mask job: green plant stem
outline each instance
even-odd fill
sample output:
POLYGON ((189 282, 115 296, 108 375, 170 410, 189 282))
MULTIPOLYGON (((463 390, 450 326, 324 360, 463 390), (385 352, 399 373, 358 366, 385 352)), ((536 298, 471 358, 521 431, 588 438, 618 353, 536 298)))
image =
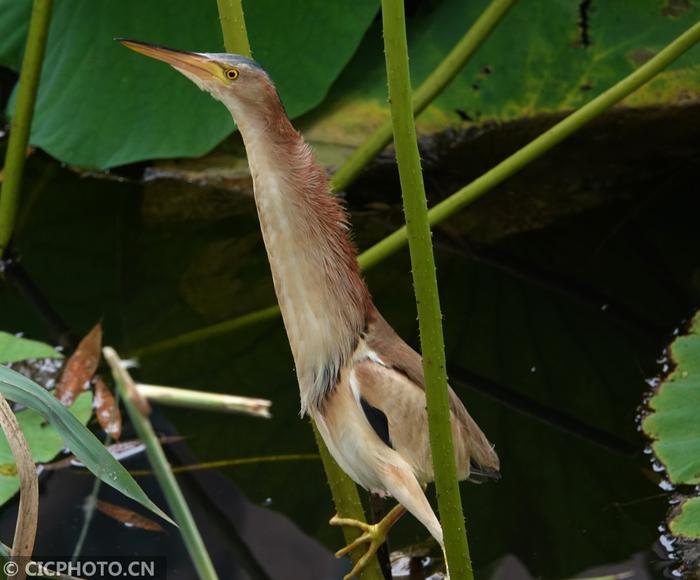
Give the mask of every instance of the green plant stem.
POLYGON ((238 329, 277 318, 280 312, 279 307, 275 305, 244 315, 232 320, 226 321, 197 330, 193 331, 140 348, 128 352, 128 357, 140 357, 159 352, 173 349, 206 339, 215 336, 232 332, 238 329))
MULTIPOLYGON (((435 226, 453 215, 535 160, 646 83, 677 59, 700 40, 700 22, 692 27, 630 75, 554 126, 518 151, 472 182, 429 210, 428 214, 430 225, 435 226)), ((164 351, 212 338, 255 323, 270 320, 279 315, 279 307, 272 306, 226 321, 183 334, 133 351, 133 356, 141 356, 164 351)), ((406 244, 407 238, 405 225, 369 248, 357 258, 362 269, 372 268, 400 250, 406 244)))
MULTIPOLYGON (((175 473, 180 473, 209 470, 248 465, 255 465, 263 463, 270 463, 294 461, 294 462, 311 460, 316 461, 320 460, 320 455, 316 454, 286 454, 284 455, 275 455, 228 459, 176 466, 171 469, 175 473)), ((129 470, 134 477, 151 475, 154 473, 150 470, 129 470)))
POLYGON ((102 481, 95 476, 91 493, 85 499, 83 505, 83 523, 71 557, 71 561, 75 561, 80 556, 92 522, 96 509, 98 495, 101 488, 102 481))
MULTIPOLYGON (((311 422, 314 434, 337 512, 339 516, 360 521, 367 521, 357 487, 340 468, 330 454, 315 424, 311 422)), ((360 574, 360 578, 364 580, 383 580, 384 577, 375 554, 360 574)), ((342 527, 345 542, 349 544, 360 536, 361 532, 357 527, 342 527)), ((362 554, 356 550, 350 555, 355 564, 362 554)))
POLYGON ((455 580, 472 580, 473 576, 461 501, 452 437, 441 312, 427 205, 414 120, 412 112, 409 64, 403 0, 382 0, 383 31, 390 104, 396 154, 401 186, 419 323, 423 362, 430 441, 438 503, 449 575, 455 580))
POLYGON ((133 381, 116 352, 110 347, 103 347, 103 354, 110 367, 117 386, 132 424, 145 447, 145 451, 161 489, 180 529, 183 539, 200 579, 218 579, 217 575, 188 505, 173 473, 171 467, 149 420, 142 414, 134 403, 133 394, 136 389, 133 381))
POLYGON ((34 0, 32 10, 25 51, 21 68, 15 109, 12 119, 10 136, 6 153, 0 197, 0 259, 3 256, 10 242, 14 228, 31 125, 45 49, 52 7, 52 0, 34 0))
MULTIPOLYGON (((494 29, 516 0, 493 0, 490 4, 443 60, 413 93, 412 102, 413 115, 417 116, 436 98, 455 77, 494 29)), ((379 127, 353 152, 332 177, 331 186, 334 191, 342 191, 352 183, 366 166, 392 141, 392 123, 390 117, 379 127)))
POLYGON ((248 57, 252 54, 247 34, 242 3, 242 0, 217 0, 219 14, 225 47, 228 52, 242 55, 248 57))
MULTIPOLYGON (((430 226, 438 224, 450 217, 534 161, 597 117, 621 101, 649 81, 681 56, 700 40, 700 22, 698 22, 634 72, 594 99, 561 121, 490 170, 450 196, 429 210, 430 226)), ((360 265, 364 268, 369 268, 379 263, 403 247, 408 236, 404 226, 366 251, 359 257, 360 265)))

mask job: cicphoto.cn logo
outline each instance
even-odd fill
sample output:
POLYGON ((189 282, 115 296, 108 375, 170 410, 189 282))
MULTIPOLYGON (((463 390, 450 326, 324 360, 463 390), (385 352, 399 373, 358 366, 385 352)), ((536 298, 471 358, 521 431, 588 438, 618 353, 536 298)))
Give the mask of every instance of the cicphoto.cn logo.
POLYGON ((7 578, 11 579, 23 573, 28 577, 42 577, 47 578, 69 576, 87 579, 106 578, 121 578, 166 579, 166 565, 164 557, 143 557, 81 558, 73 560, 59 557, 53 558, 23 558, 19 557, 4 563, 2 569, 7 578))

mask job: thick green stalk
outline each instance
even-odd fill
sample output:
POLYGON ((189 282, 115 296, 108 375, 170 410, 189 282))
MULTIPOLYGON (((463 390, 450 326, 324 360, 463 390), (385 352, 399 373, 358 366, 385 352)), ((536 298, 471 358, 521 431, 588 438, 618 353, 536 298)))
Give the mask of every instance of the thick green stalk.
MULTIPOLYGON (((552 148, 585 126, 597 117, 621 101, 649 81, 700 41, 700 22, 698 22, 634 72, 618 83, 564 119, 490 170, 434 207, 429 212, 430 226, 438 224, 450 217, 540 157, 552 148)), ((381 262, 404 246, 407 239, 407 232, 404 226, 363 253, 359 258, 362 268, 369 268, 381 262)))
POLYGON ((395 147, 401 185, 419 324, 423 362, 430 441, 440 517, 443 531, 445 552, 450 577, 456 580, 472 580, 473 576, 465 527, 452 438, 441 312, 426 198, 411 102, 411 91, 404 9, 403 0, 382 0, 382 13, 388 86, 395 147))
POLYGON ((132 424, 145 447, 145 451, 157 480, 182 534, 183 539, 200 579, 209 580, 216 580, 218 577, 188 505, 173 473, 159 440, 148 418, 141 413, 134 401, 135 384, 115 351, 110 347, 103 347, 103 354, 110 368, 132 424))
POLYGON ((250 57, 252 54, 247 34, 242 3, 242 0, 217 0, 218 8, 225 47, 228 52, 250 57))
MULTIPOLYGON (((431 209, 428 213, 431 226, 438 224, 450 217, 538 158, 643 85, 676 60, 700 40, 700 22, 692 27, 630 75, 563 120, 490 170, 431 209)), ((279 315, 279 309, 275 306, 256 311, 231 320, 183 334, 173 338, 138 349, 137 354, 149 354, 163 351, 212 338, 236 329, 240 329, 258 321, 269 320, 279 315)), ((401 249, 407 241, 405 225, 363 252, 358 258, 361 268, 368 269, 377 265, 401 249)))
POLYGON ((12 119, 10 136, 6 153, 0 197, 0 259, 5 252, 12 236, 17 212, 27 148, 36 97, 45 50, 52 7, 52 0, 34 0, 20 76, 15 109, 12 119))
MULTIPOLYGON (((515 2, 517 0, 494 0, 435 69, 413 93, 412 102, 413 115, 417 116, 440 94, 465 65, 515 2)), ((392 123, 390 118, 379 127, 354 151, 333 176, 331 184, 334 191, 343 191, 379 153, 384 148, 390 143, 392 136, 392 123)))

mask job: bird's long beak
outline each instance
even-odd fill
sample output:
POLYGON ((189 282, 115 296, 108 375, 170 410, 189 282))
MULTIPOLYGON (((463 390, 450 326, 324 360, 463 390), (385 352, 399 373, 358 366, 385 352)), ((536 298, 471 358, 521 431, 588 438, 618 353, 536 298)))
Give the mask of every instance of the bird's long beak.
POLYGON ((221 79, 223 75, 222 67, 208 55, 199 53, 176 50, 139 41, 122 38, 116 38, 120 43, 134 51, 144 55, 167 63, 179 70, 188 72, 203 80, 210 80, 213 78, 221 79))

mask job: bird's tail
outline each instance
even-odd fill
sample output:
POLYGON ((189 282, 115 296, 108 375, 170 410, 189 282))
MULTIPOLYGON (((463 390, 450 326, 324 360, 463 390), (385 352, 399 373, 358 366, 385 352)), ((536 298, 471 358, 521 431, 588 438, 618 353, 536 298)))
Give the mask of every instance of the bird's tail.
POLYGON ((471 460, 470 465, 470 470, 468 480, 473 483, 484 483, 490 481, 497 481, 501 479, 500 470, 489 467, 481 466, 471 460))

